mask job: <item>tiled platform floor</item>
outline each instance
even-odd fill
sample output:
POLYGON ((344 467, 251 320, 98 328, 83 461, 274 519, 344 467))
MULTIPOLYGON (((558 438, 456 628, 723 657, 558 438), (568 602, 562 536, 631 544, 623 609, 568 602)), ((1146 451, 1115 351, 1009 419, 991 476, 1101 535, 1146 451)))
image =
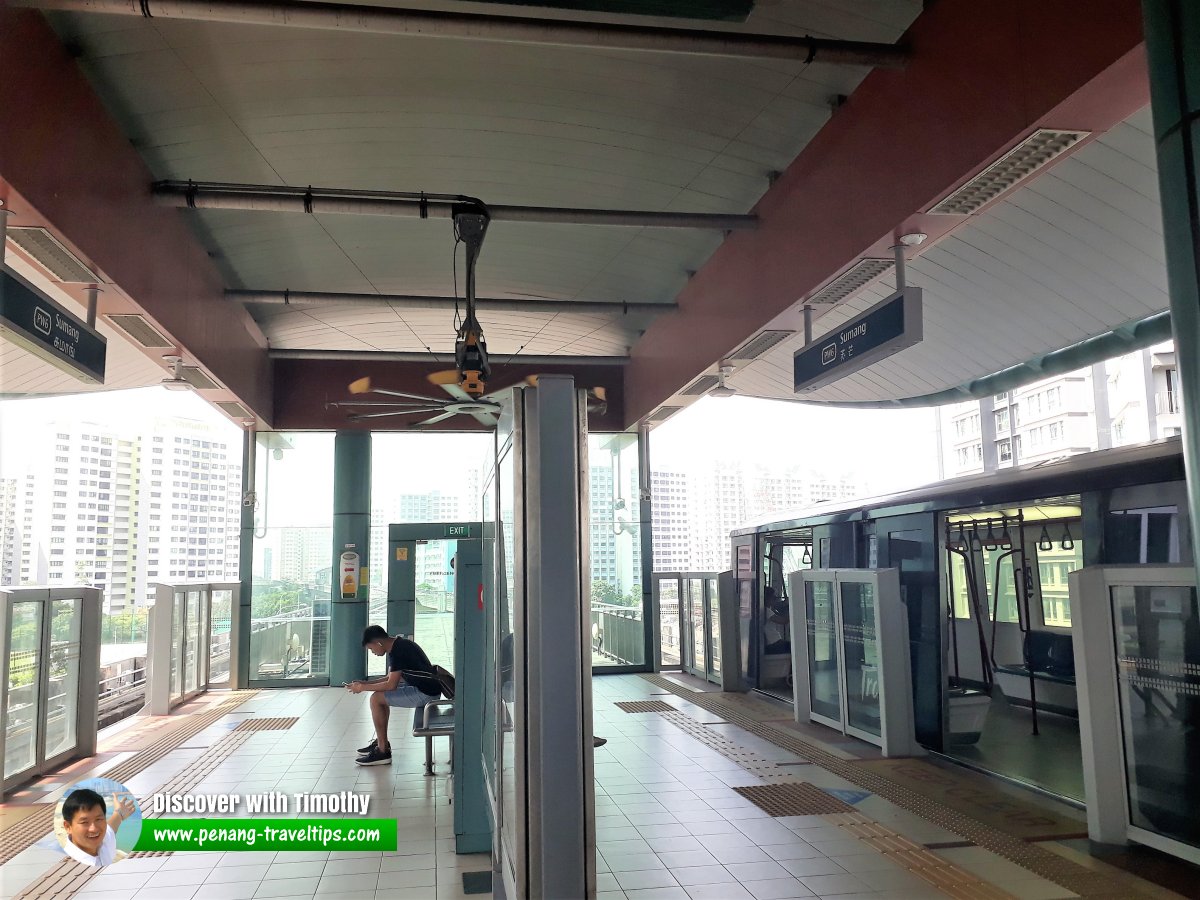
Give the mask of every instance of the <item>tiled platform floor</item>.
MULTIPOLYGON (((599 900, 779 900, 814 897, 913 900, 970 894, 941 891, 824 816, 770 817, 731 789, 763 780, 698 734, 696 723, 717 723, 719 717, 636 676, 607 676, 594 679, 594 732, 609 739, 595 754, 599 900), (658 714, 630 714, 614 706, 615 701, 661 699, 693 720, 691 733, 658 714)), ((370 791, 375 798, 368 814, 398 819, 401 843, 397 853, 194 854, 128 859, 98 874, 78 894, 91 900, 246 900, 265 897, 334 900, 446 900, 463 897, 461 873, 489 869, 485 855, 457 856, 453 851, 451 807, 447 803, 445 778, 423 778, 423 741, 395 737, 392 767, 358 768, 352 752, 371 735, 365 701, 334 688, 262 692, 126 783, 144 797, 171 779, 249 716, 299 716, 290 730, 257 732, 191 792, 221 793, 370 791)), ((704 724, 704 728, 785 772, 851 800, 857 811, 895 833, 932 849, 932 853, 992 886, 988 895, 1038 900, 1078 896, 1015 865, 874 795, 859 796, 852 784, 730 724, 704 724)), ((34 846, 0 867, 1 895, 12 898, 63 858, 56 852, 34 846)), ((1146 896, 1178 896, 1147 884, 1146 896)), ((399 728, 408 725, 407 713, 400 713, 399 728)))

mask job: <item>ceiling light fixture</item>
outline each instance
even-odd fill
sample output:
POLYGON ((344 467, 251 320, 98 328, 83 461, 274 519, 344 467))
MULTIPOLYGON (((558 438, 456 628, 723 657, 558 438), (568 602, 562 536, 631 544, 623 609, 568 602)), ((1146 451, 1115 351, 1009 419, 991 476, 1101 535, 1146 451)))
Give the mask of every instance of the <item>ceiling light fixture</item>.
POLYGON ((722 361, 718 370, 718 385, 710 391, 709 396, 716 397, 729 397, 737 395, 737 390, 726 383, 726 379, 735 372, 735 367, 727 361, 722 361))
POLYGON ((162 357, 172 370, 172 377, 163 379, 160 383, 165 389, 175 391, 188 391, 193 390, 193 386, 183 375, 183 358, 179 356, 170 355, 162 357))

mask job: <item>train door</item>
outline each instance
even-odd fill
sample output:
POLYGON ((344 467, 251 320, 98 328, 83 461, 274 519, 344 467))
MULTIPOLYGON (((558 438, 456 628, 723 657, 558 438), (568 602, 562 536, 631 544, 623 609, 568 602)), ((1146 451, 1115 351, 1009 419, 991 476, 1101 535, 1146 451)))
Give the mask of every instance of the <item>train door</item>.
POLYGON ((945 516, 943 536, 947 634, 946 716, 943 736, 945 752, 960 761, 1071 800, 1084 800, 1067 572, 1083 567, 1084 545, 1080 499, 1076 496, 1038 501, 1020 506, 959 511, 945 516))
POLYGON ((865 563, 867 568, 897 568, 899 573, 901 599, 907 616, 915 733, 918 742, 929 749, 940 750, 942 746, 943 670, 941 597, 938 584, 936 518, 932 513, 884 518, 868 524, 874 527, 864 530, 866 542, 865 563))
POLYGON ((797 529, 792 531, 768 534, 761 537, 759 558, 761 562, 759 589, 751 638, 758 662, 756 688, 790 702, 793 697, 793 681, 790 633, 790 618, 793 613, 793 599, 789 597, 787 576, 793 572, 814 568, 814 554, 811 529, 797 529))

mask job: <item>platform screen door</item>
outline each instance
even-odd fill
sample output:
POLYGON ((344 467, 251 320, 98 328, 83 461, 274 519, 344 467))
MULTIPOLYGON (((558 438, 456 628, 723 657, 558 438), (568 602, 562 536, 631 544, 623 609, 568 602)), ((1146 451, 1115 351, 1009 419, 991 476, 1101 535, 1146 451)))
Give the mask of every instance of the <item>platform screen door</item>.
POLYGON ((879 665, 878 604, 890 585, 881 586, 879 573, 871 570, 814 570, 799 573, 803 586, 809 710, 811 719, 876 744, 880 743, 882 732, 882 682, 879 665))

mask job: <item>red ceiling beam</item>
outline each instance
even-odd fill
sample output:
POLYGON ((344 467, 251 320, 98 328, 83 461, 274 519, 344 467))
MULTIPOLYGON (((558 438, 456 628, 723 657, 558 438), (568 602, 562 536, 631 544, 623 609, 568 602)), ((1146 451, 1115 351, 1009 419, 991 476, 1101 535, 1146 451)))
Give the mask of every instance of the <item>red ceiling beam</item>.
POLYGON ((1140 4, 1134 0, 973 0, 930 3, 904 38, 913 55, 903 71, 873 71, 758 203, 759 229, 730 236, 677 296, 678 311, 658 317, 635 346, 626 373, 626 425, 633 424, 792 305, 803 299, 861 256, 883 256, 894 235, 919 222, 924 211, 1040 126, 1104 132, 1149 102, 1142 42, 1140 4))
POLYGON ((100 101, 40 12, 12 9, 0 4, 0 197, 13 212, 9 225, 31 224, 48 226, 62 241, 111 283, 100 296, 99 313, 141 312, 229 390, 205 393, 206 399, 236 399, 270 423, 273 380, 264 337, 246 309, 226 299, 220 274, 177 210, 157 206, 149 192, 153 176, 100 101))

